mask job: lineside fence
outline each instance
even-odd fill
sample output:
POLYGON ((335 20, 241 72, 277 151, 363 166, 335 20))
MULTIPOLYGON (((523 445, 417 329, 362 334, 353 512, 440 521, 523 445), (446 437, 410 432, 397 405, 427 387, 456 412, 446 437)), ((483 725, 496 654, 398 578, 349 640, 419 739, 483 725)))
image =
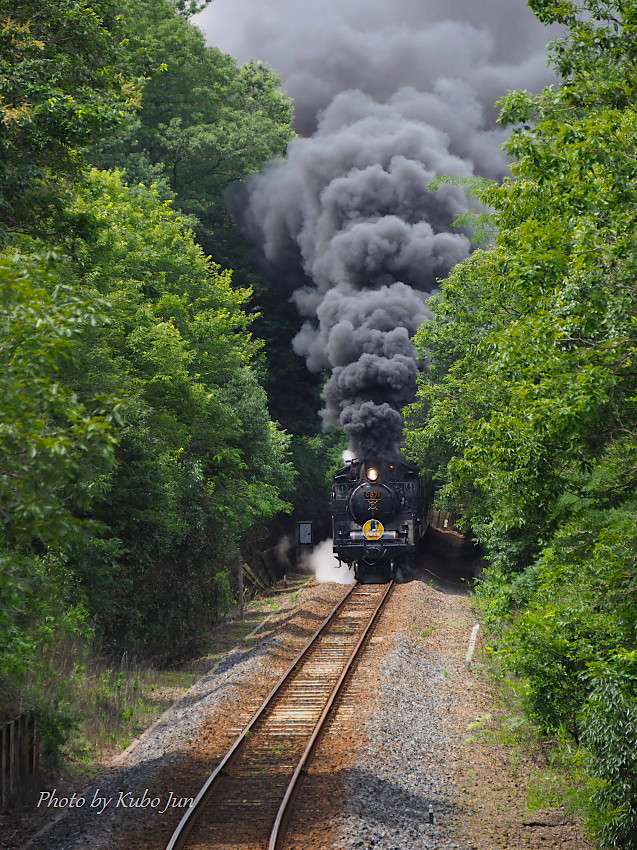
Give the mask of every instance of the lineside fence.
POLYGON ((40 749, 34 717, 31 712, 26 712, 0 727, 0 811, 6 811, 10 806, 25 800, 33 791, 37 782, 40 766, 40 749))
POLYGON ((438 529, 446 529, 450 530, 454 529, 456 521, 459 517, 459 513, 456 511, 431 510, 429 514, 429 522, 432 527, 438 529))

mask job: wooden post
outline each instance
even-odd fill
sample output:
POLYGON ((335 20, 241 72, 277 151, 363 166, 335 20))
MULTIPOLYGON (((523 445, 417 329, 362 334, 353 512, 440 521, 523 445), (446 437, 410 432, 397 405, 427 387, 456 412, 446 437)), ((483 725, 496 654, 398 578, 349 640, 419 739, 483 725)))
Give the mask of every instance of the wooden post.
POLYGON ((479 629, 479 624, 477 624, 473 627, 472 631, 466 658, 466 668, 470 670, 474 650, 479 629))
POLYGON ((0 810, 4 810, 7 808, 9 799, 9 725, 7 724, 0 728, 1 765, 0 786, 0 810))
POLYGON ((243 564, 241 558, 239 558, 238 571, 238 585, 239 607, 239 617, 242 622, 244 619, 244 587, 243 564))
POLYGON ((10 799, 14 799, 16 793, 17 755, 18 757, 17 736, 18 729, 15 720, 10 726, 9 759, 9 793, 10 799))
POLYGON ((35 778, 39 774, 40 768, 40 744, 38 730, 35 721, 35 717, 33 717, 32 728, 32 751, 33 755, 32 762, 32 772, 35 778))
POLYGON ((20 735, 19 758, 20 768, 19 777, 20 789, 23 794, 26 790, 29 779, 29 715, 25 712, 20 718, 20 735))

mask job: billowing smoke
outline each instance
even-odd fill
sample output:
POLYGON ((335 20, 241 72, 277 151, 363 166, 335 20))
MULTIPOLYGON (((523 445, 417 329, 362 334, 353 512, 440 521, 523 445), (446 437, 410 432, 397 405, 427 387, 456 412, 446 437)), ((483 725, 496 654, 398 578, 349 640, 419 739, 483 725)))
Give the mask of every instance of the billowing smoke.
POLYGON ((340 564, 333 552, 333 539, 326 539, 312 549, 311 553, 302 555, 300 568, 302 573, 306 571, 313 573, 317 582, 322 583, 332 582, 339 584, 353 584, 355 580, 353 570, 340 564))
POLYGON ((439 175, 502 177, 508 167, 500 148, 505 134, 494 124, 493 101, 510 87, 536 88, 549 81, 544 58, 546 32, 520 0, 447 0, 399 0, 390 5, 373 0, 328 0, 319 4, 285 0, 267 6, 264 0, 218 0, 199 18, 211 41, 244 60, 250 56, 266 60, 282 74, 284 85, 294 98, 299 136, 290 143, 286 160, 274 163, 248 181, 245 222, 273 266, 288 280, 305 280, 292 297, 306 321, 293 343, 296 352, 305 356, 310 370, 331 370, 324 392, 324 423, 344 426, 350 437, 350 448, 360 457, 393 456, 401 443, 402 407, 414 397, 418 367, 410 337, 429 314, 425 301, 453 265, 470 253, 469 235, 452 225, 471 205, 459 185, 431 183, 439 175))
MULTIPOLYGON (((400 442, 402 427, 400 408, 413 399, 418 370, 410 337, 428 316, 425 299, 454 264, 468 255, 470 243, 466 235, 452 231, 452 223, 469 205, 461 188, 446 184, 432 192, 428 186, 438 174, 472 175, 472 162, 452 153, 449 135, 428 123, 433 108, 448 109, 439 96, 410 89, 399 90, 387 103, 380 104, 358 90, 338 94, 321 116, 314 135, 290 142, 287 160, 276 163, 248 182, 250 203, 247 214, 248 228, 261 240, 266 256, 276 265, 303 270, 309 283, 293 295, 301 314, 309 318, 294 341, 295 350, 306 357, 310 370, 331 369, 331 376, 325 388, 324 422, 346 428, 354 452, 362 457, 391 456, 400 442)), ((496 143, 490 156, 505 170, 496 143)))

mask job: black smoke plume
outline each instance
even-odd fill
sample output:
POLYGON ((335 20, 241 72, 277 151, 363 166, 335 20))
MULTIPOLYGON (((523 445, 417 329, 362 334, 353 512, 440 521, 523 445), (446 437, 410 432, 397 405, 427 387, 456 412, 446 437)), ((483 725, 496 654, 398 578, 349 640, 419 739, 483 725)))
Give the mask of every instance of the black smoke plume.
POLYGON ((443 5, 435 0, 402 0, 389 4, 366 0, 331 0, 317 4, 285 0, 267 6, 263 0, 218 0, 199 18, 211 41, 242 59, 252 56, 266 60, 282 73, 284 85, 294 98, 299 136, 290 143, 286 160, 274 163, 247 182, 246 224, 269 260, 288 280, 307 280, 292 296, 306 322, 293 342, 296 352, 305 356, 310 370, 330 369, 331 375, 324 389, 324 424, 343 426, 350 436, 350 447, 357 456, 394 456, 401 442, 402 407, 414 398, 418 368, 410 337, 428 316, 426 301, 441 279, 470 252, 469 235, 452 227, 455 219, 471 205, 460 187, 445 183, 432 190, 431 183, 439 175, 502 177, 508 167, 502 153, 503 130, 495 127, 493 101, 510 87, 536 88, 549 81, 544 58, 546 32, 520 0, 451 0, 443 5))

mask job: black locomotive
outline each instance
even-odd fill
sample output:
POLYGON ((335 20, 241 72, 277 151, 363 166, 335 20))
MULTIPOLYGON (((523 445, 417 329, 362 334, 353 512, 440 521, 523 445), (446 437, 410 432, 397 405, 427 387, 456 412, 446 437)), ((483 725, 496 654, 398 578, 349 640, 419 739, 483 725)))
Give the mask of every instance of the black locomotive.
POLYGON ((339 561, 354 569, 355 578, 364 583, 383 583, 393 579, 406 581, 415 564, 416 548, 426 529, 429 506, 428 488, 421 478, 418 467, 403 461, 397 462, 353 460, 335 473, 333 481, 333 550, 339 561))

